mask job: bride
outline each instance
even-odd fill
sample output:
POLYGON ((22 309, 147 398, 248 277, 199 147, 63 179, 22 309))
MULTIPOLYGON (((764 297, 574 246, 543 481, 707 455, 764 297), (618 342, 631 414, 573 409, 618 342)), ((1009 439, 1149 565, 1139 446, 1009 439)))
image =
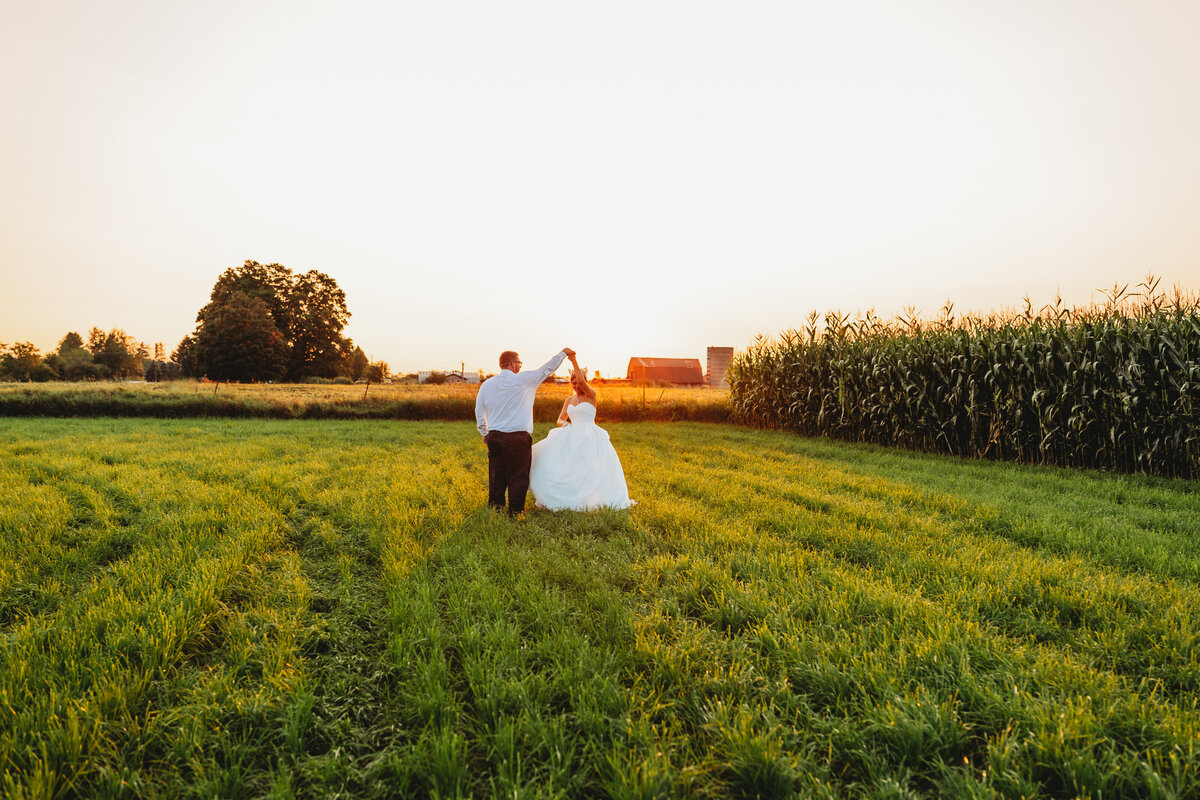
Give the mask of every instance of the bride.
POLYGON ((575 357, 571 355, 571 382, 574 394, 565 401, 555 429, 551 430, 545 439, 533 445, 530 484, 538 507, 554 510, 591 510, 604 507, 623 509, 635 504, 629 497, 621 463, 607 432, 595 424, 596 406, 596 391, 588 385, 575 357))

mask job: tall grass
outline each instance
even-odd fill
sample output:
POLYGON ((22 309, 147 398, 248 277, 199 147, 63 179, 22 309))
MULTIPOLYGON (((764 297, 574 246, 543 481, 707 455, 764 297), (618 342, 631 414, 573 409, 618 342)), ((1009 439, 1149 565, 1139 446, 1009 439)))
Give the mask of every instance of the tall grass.
MULTIPOLYGON (((175 418, 215 417, 288 419, 426 420, 473 421, 477 386, 374 386, 369 388, 334 385, 219 385, 177 381, 153 384, 0 384, 0 416, 85 417, 93 416, 175 418)), ((598 421, 685 421, 728 422, 731 415, 728 391, 674 387, 600 387, 598 421)), ((539 389, 534 408, 537 422, 553 422, 570 390, 562 385, 548 384, 539 389)))
POLYGON ((0 428, 0 634, 0 793, 12 798, 501 796, 508 797, 1200 797, 1200 638, 1200 556, 1193 545, 1200 505, 1190 482, 956 460, 727 426, 615 424, 609 428, 638 505, 629 511, 589 514, 531 512, 516 522, 486 509, 486 457, 471 424, 9 419, 0 428))
POLYGON ((1024 311, 955 318, 948 304, 939 320, 924 322, 914 311, 888 322, 871 315, 855 320, 836 312, 825 315, 823 328, 814 311, 803 329, 784 331, 777 340, 761 340, 735 357, 730 369, 731 399, 737 417, 756 425, 785 428, 806 434, 965 456, 1194 478, 1200 475, 1200 296, 1176 290, 1170 297, 1157 290, 1158 281, 1151 276, 1133 293, 1115 286, 1102 306, 1067 308, 1059 301, 1036 312, 1027 299, 1024 311))

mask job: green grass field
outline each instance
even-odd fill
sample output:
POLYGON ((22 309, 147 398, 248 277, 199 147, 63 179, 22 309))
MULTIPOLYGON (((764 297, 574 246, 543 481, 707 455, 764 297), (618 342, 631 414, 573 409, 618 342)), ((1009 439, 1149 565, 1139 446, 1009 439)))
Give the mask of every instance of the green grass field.
POLYGON ((991 797, 1200 798, 1200 500, 1195 483, 963 461, 710 424, 619 423, 608 426, 638 505, 629 512, 530 514, 516 523, 485 510, 486 455, 470 422, 0 419, 0 794, 11 798, 130 797, 991 797))

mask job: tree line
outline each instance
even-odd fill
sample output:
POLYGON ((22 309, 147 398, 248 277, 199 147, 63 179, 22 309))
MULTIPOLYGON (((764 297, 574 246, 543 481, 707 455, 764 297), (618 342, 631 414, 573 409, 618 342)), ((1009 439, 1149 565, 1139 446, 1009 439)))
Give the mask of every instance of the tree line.
POLYGON ((42 382, 54 380, 72 381, 118 379, 137 377, 152 380, 168 379, 179 375, 179 368, 166 360, 162 343, 154 344, 153 354, 144 342, 139 342, 119 328, 106 332, 93 326, 86 341, 76 332, 68 332, 60 341, 56 349, 44 355, 31 342, 20 342, 10 345, 0 342, 0 379, 7 380, 42 382))
POLYGON ((32 343, 0 344, 0 380, 37 381, 127 379, 164 380, 182 377, 237 382, 336 380, 381 382, 389 373, 386 362, 371 362, 362 349, 341 334, 350 315, 344 293, 330 276, 315 270, 299 274, 278 263, 264 264, 248 260, 240 267, 228 269, 219 276, 207 303, 198 311, 195 330, 183 338, 167 360, 162 343, 156 343, 153 352, 118 328, 107 333, 93 327, 86 342, 75 332, 66 333, 55 351, 43 356, 32 343))

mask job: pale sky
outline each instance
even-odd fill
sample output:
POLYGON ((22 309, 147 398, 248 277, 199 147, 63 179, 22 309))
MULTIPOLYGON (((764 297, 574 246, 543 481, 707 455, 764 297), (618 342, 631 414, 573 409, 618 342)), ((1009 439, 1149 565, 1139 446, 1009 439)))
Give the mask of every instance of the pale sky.
POLYGON ((67 332, 116 327, 170 352, 190 330, 219 273, 248 259, 329 273, 345 291, 352 317, 345 334, 397 371, 465 366, 494 372, 500 349, 517 349, 530 367, 567 345, 603 375, 623 374, 630 356, 704 357, 708 345, 745 347, 761 334, 800 326, 810 310, 876 311, 887 317, 911 304, 932 314, 949 298, 960 311, 1049 302, 1058 289, 1069 303, 1088 303, 1100 287, 1139 282, 1148 270, 1192 290, 1200 289, 1200 2, 1057 0, 823 2, 737 0, 314 2, 290 0, 0 0, 0 342, 32 341, 46 352, 67 332))

